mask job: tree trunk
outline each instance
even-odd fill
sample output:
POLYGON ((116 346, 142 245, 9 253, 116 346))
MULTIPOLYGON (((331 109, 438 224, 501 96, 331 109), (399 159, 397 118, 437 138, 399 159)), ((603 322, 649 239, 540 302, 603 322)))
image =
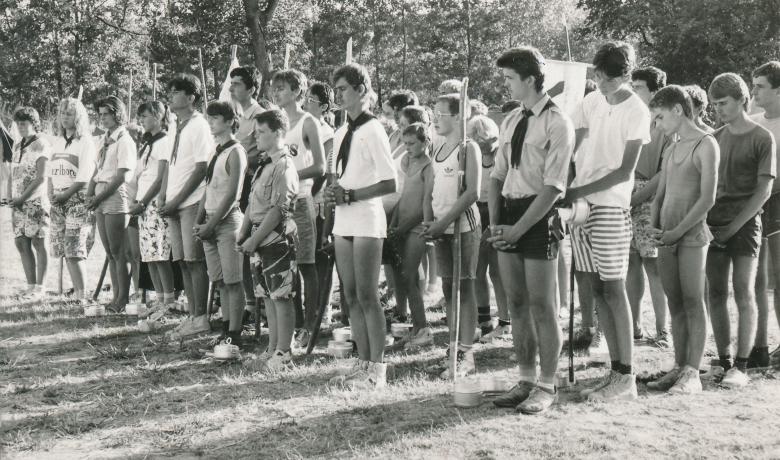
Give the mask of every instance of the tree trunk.
MULTIPOLYGON (((260 0, 242 0, 245 13, 246 25, 249 30, 255 65, 262 75, 266 82, 270 72, 269 57, 266 37, 267 27, 273 15, 279 0, 267 0, 263 10, 260 6, 260 0)), ((265 84, 261 90, 261 95, 265 95, 265 84)))
POLYGON ((407 28, 405 14, 405 1, 403 0, 401 2, 402 23, 403 41, 402 64, 402 83, 401 87, 406 89, 406 76, 407 54, 407 50, 408 46, 407 41, 407 28))
POLYGON ((380 35, 380 29, 377 23, 377 10, 376 0, 371 2, 371 13, 373 33, 373 37, 372 39, 374 51, 375 65, 375 80, 374 85, 377 97, 377 103, 378 107, 382 108, 382 96, 381 73, 381 62, 379 49, 380 35))
POLYGON ((60 47, 59 45, 60 41, 59 32, 57 28, 55 28, 54 33, 55 37, 54 44, 55 66, 55 76, 57 84, 57 98, 62 99, 63 90, 62 73, 62 60, 60 47))

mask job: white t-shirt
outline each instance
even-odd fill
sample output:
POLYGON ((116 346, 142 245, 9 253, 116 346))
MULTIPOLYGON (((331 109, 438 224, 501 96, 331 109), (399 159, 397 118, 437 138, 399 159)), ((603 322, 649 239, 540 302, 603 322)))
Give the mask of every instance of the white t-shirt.
POLYGON ((97 152, 91 136, 74 139, 68 144, 64 136, 58 136, 51 139, 52 153, 48 166, 50 171, 49 175, 53 190, 58 191, 64 190, 77 182, 87 184, 93 175, 97 166, 97 152))
MULTIPOLYGON (((317 124, 312 115, 306 112, 286 133, 285 141, 291 150, 292 159, 297 171, 300 171, 313 165, 314 161, 312 151, 305 145, 303 131, 303 127, 306 120, 310 118, 317 124)), ((299 180, 299 190, 298 197, 301 198, 307 195, 311 195, 311 191, 313 184, 313 178, 299 180)))
MULTIPOLYGON (((650 132, 651 116, 646 104, 633 92, 625 101, 612 106, 600 92, 594 91, 584 98, 574 116, 575 129, 588 128, 588 150, 586 155, 578 154, 575 161, 576 175, 571 187, 576 187, 588 184, 600 179, 621 166, 627 141, 640 139, 643 145, 651 141, 650 132)), ((602 191, 583 197, 591 204, 629 209, 634 180, 634 174, 632 170, 629 180, 602 191)))
POLYGON ((100 138, 100 142, 96 145, 99 149, 97 161, 98 162, 97 171, 94 178, 95 183, 105 183, 109 182, 116 176, 119 169, 127 169, 125 176, 126 183, 131 178, 136 166, 136 145, 125 126, 120 126, 109 135, 105 134, 100 138))
MULTIPOLYGON (((387 180, 396 178, 388 137, 379 120, 373 119, 359 127, 353 134, 348 163, 343 175, 337 180, 344 189, 357 190, 387 180)), ((386 237, 386 228, 387 224, 381 197, 375 197, 370 199, 358 201, 348 205, 336 206, 333 235, 348 236, 382 238, 386 237)), ((335 158, 347 130, 346 125, 338 129, 335 134, 333 149, 335 158)))
MULTIPOLYGON (((207 121, 202 114, 196 112, 181 131, 176 158, 173 158, 173 150, 171 150, 171 159, 169 166, 166 194, 166 200, 172 200, 177 196, 195 170, 196 163, 208 163, 215 150, 214 140, 207 121)), ((205 190, 206 186, 204 178, 195 190, 179 205, 180 209, 199 203, 205 190)), ((172 149, 175 142, 175 133, 171 133, 171 148, 172 149)))
POLYGON ((153 142, 150 153, 147 147, 142 150, 138 163, 138 170, 140 171, 137 177, 137 193, 135 199, 139 201, 143 200, 149 189, 158 177, 159 165, 159 161, 170 161, 172 145, 172 139, 169 134, 153 142))
MULTIPOLYGON (((751 119, 772 133, 775 140, 775 146, 780 142, 780 117, 769 119, 765 117, 765 113, 758 113, 750 116, 751 119)), ((780 180, 774 180, 772 194, 780 192, 780 180)), ((780 165, 780 148, 776 148, 776 154, 778 161, 778 165, 780 165)))

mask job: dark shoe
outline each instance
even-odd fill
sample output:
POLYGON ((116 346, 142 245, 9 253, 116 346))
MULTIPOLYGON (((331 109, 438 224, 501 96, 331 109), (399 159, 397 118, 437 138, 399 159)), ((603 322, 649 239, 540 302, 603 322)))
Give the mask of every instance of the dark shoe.
POLYGON ((767 347, 759 348, 754 347, 751 352, 748 358, 747 369, 768 369, 770 366, 770 357, 769 352, 767 347))
POLYGON ((497 397, 493 402, 496 407, 509 408, 516 408, 529 397, 532 390, 536 387, 535 384, 528 382, 520 381, 507 392, 497 397))

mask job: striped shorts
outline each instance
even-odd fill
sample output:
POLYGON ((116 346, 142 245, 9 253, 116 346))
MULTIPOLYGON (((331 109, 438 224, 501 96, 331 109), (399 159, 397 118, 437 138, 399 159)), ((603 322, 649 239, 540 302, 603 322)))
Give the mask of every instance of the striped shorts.
POLYGON ((625 280, 628 268, 629 252, 632 235, 630 211, 617 207, 611 207, 591 205, 588 219, 583 225, 572 228, 572 248, 574 256, 576 269, 583 272, 598 273, 601 281, 610 281, 625 280))

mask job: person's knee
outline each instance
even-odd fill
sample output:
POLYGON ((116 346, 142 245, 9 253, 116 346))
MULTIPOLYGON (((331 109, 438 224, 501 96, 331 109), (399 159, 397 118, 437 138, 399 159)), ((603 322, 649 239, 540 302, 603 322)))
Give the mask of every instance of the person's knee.
POLYGON ((646 273, 647 273, 648 277, 658 277, 657 258, 655 257, 642 258, 642 263, 646 273))
POLYGON ((29 246, 26 241, 25 238, 21 237, 19 238, 15 238, 14 242, 17 249, 21 252, 22 252, 26 251, 29 246))

